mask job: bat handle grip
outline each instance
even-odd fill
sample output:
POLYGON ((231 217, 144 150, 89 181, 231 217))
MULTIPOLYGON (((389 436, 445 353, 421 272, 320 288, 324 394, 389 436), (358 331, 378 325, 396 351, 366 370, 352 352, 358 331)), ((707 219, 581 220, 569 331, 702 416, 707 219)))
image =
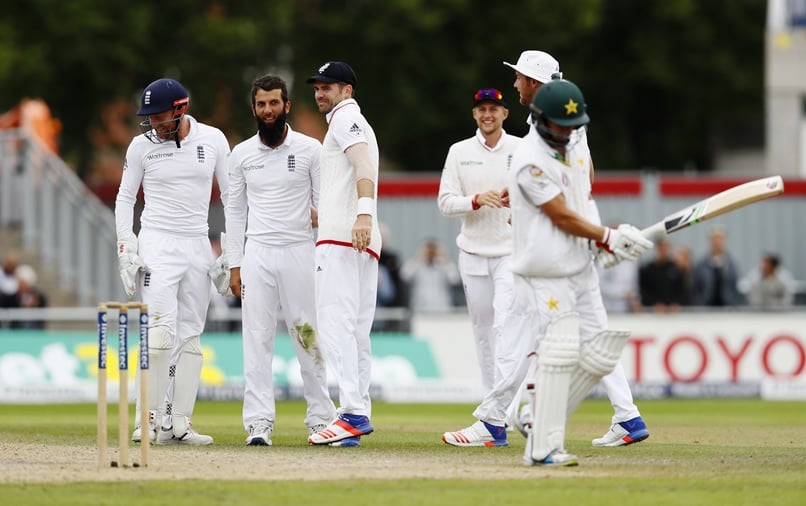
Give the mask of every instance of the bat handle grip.
POLYGON ((667 234, 665 227, 663 222, 659 222, 641 230, 643 236, 653 241, 659 238, 666 236, 667 234))

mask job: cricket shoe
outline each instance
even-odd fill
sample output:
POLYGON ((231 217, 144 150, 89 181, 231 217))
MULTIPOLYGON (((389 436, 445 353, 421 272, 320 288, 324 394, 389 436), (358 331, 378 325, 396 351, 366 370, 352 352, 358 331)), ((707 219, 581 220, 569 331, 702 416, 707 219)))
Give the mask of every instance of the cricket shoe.
MULTIPOLYGON (((142 430, 140 425, 136 425, 131 437, 132 443, 140 443, 142 438, 142 430)), ((148 432, 149 442, 153 444, 157 437, 157 432, 153 424, 149 423, 148 432)))
POLYGON ((627 421, 613 424, 610 428, 608 432, 603 435, 603 437, 592 440, 592 445, 596 447, 613 447, 633 444, 644 440, 649 437, 649 432, 642 418, 639 416, 627 421))
MULTIPOLYGON (((156 412, 152 410, 149 410, 149 416, 148 429, 149 441, 152 445, 155 441, 157 436, 156 424, 155 426, 154 420, 156 415, 156 412)), ((142 436, 142 432, 141 425, 138 420, 133 431, 131 438, 132 442, 137 443, 141 442, 142 436)))
POLYGON ((535 460, 531 457, 525 456, 523 461, 525 465, 529 466, 552 467, 570 467, 578 465, 578 459, 576 455, 570 454, 561 449, 557 449, 550 453, 545 459, 539 460, 535 460))
POLYGON ((444 433, 442 437, 443 442, 455 446, 469 447, 470 446, 485 446, 489 447, 500 446, 508 446, 506 428, 503 426, 495 426, 482 421, 477 421, 476 423, 460 431, 444 433))
MULTIPOLYGON (((355 447, 360 446, 360 436, 354 436, 330 443, 329 442, 329 446, 340 447, 355 447)), ((309 437, 314 434, 322 431, 327 428, 327 424, 317 424, 309 428, 309 437)))
POLYGON ((329 446, 338 447, 360 447, 360 436, 355 436, 353 437, 349 437, 336 442, 329 443, 329 446))
POLYGON ((245 442, 247 446, 272 446, 271 434, 273 430, 273 423, 265 419, 261 419, 249 425, 249 435, 246 439, 245 442))
POLYGON ((197 433, 192 427, 189 421, 183 424, 186 426, 186 430, 179 435, 176 434, 176 427, 161 427, 157 435, 156 445, 178 445, 201 446, 211 445, 214 439, 210 436, 197 433))
POLYGON ((374 430, 368 417, 364 415, 349 414, 345 413, 340 415, 335 421, 320 431, 310 435, 308 440, 309 444, 318 445, 329 444, 341 441, 345 439, 371 434, 374 430))
POLYGON ((308 431, 309 437, 327 428, 327 424, 317 424, 310 427, 308 427, 308 431))

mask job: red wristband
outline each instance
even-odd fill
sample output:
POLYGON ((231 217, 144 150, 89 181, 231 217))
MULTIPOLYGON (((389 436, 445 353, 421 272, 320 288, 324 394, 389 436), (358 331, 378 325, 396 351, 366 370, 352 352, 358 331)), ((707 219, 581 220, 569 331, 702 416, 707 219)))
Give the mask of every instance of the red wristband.
POLYGON ((474 211, 480 209, 481 205, 478 204, 478 200, 479 194, 475 194, 472 200, 472 208, 474 211))

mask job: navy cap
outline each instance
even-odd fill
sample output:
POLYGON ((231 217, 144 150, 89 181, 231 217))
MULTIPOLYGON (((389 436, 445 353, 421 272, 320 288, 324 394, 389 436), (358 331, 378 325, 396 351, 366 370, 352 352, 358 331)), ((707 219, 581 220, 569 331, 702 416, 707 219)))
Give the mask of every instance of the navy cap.
POLYGON ((181 107, 188 103, 189 94, 182 84, 173 79, 167 78, 163 78, 155 81, 148 85, 141 96, 140 105, 137 115, 142 116, 156 114, 181 107))
POLYGON ((355 89, 357 85, 357 78, 352 68, 346 63, 338 61, 330 61, 321 66, 318 70, 316 74, 310 77, 305 81, 308 83, 318 82, 335 83, 341 82, 352 85, 355 89))

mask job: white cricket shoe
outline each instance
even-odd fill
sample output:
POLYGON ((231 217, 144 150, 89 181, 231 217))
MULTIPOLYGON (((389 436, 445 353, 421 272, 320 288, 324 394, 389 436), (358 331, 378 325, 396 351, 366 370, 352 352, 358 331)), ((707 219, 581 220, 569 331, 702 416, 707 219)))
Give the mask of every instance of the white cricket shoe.
POLYGON ((157 434, 156 445, 178 445, 201 446, 211 445, 214 439, 210 436, 197 433, 192 427, 190 420, 183 416, 184 421, 173 416, 174 427, 161 427, 157 434), (178 426, 180 425, 184 426, 184 430, 178 426))
POLYGON ((327 428, 327 424, 317 424, 308 428, 308 431, 309 437, 327 428))
POLYGON ((642 441, 649 437, 649 432, 641 416, 632 419, 614 424, 610 428, 607 433, 604 434, 602 438, 597 438, 592 440, 592 445, 598 447, 612 447, 628 445, 642 441))
MULTIPOLYGON (((154 422, 156 415, 156 411, 152 410, 149 410, 148 434, 150 443, 152 444, 156 441, 157 431, 156 425, 154 422)), ((139 416, 136 420, 135 427, 131 437, 132 442, 137 443, 141 441, 142 437, 142 433, 139 416)))
POLYGON ((500 446, 508 446, 506 428, 503 426, 495 426, 482 421, 478 421, 465 429, 453 432, 445 432, 442 437, 443 442, 455 446, 485 446, 489 447, 500 446))
POLYGON ((272 446, 271 434, 273 430, 273 423, 264 419, 259 419, 249 426, 249 435, 246 439, 245 442, 247 446, 272 446))
POLYGON ((308 440, 309 444, 314 445, 347 446, 359 446, 360 436, 371 434, 375 430, 371 424, 368 416, 355 414, 343 413, 333 422, 321 430, 310 434, 308 440), (335 444, 347 439, 351 439, 354 444, 335 444))
MULTIPOLYGON (((360 436, 353 436, 337 441, 329 443, 329 446, 338 447, 355 447, 360 446, 360 436)), ((324 424, 317 424, 309 428, 309 437, 324 430, 328 428, 328 425, 324 424)))
POLYGON ((570 467, 578 465, 578 459, 576 455, 570 454, 561 449, 553 451, 549 456, 542 460, 538 461, 528 457, 524 457, 523 461, 526 466, 542 466, 546 467, 550 466, 559 467, 570 467))
MULTIPOLYGON (((140 443, 142 438, 142 433, 141 426, 137 423, 131 437, 132 442, 136 443, 140 443)), ((152 445, 154 443, 157 437, 157 432, 155 426, 151 423, 149 423, 148 428, 148 433, 149 441, 152 445)))

